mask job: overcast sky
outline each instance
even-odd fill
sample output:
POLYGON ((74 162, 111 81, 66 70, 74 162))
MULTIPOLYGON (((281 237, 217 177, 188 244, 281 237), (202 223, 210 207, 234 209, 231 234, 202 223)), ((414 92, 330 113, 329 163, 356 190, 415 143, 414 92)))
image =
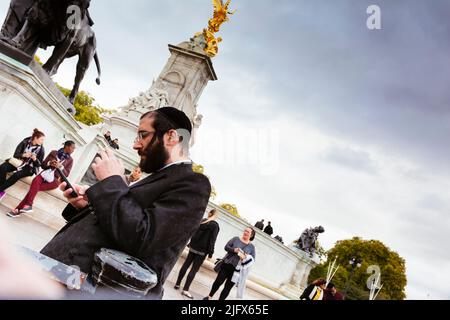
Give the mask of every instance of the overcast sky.
MULTIPOLYGON (((449 89, 450 61, 450 2, 446 0, 383 0, 234 0, 230 8, 239 10, 221 30, 220 54, 214 59, 214 66, 220 80, 209 84, 199 102, 199 112, 205 116, 192 153, 193 160, 204 165, 219 195, 217 201, 236 204, 241 215, 253 223, 263 218, 272 222, 275 231, 289 244, 307 227, 323 225, 327 231, 319 239, 327 250, 337 241, 355 236, 380 240, 406 259, 408 281, 407 294, 409 299, 450 299, 450 281, 445 272, 450 269, 450 245, 448 209, 450 205, 450 150, 447 143, 450 131, 449 89), (382 30, 368 30, 366 9, 372 3, 381 7, 382 30)), ((169 56, 167 44, 178 44, 206 26, 212 12, 210 0, 132 0, 92 0, 91 14, 94 19, 103 74, 101 87, 94 83, 96 72, 93 66, 82 85, 103 107, 114 108, 125 105, 129 98, 150 87, 152 80, 158 76, 169 56)), ((76 60, 64 63, 54 80, 68 87, 72 86, 76 60)), ((0 13, 6 12, 7 1, 1 1, 0 13)), ((49 53, 39 52, 44 61, 49 53)))

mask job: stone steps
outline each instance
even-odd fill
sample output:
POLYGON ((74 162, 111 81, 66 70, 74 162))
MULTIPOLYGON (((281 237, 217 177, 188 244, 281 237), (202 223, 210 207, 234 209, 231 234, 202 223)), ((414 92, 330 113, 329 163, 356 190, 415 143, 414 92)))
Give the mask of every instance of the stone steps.
POLYGON ((8 235, 10 242, 15 246, 23 246, 39 252, 53 237, 57 231, 41 223, 39 223, 28 215, 24 215, 19 218, 11 218, 6 215, 9 208, 1 204, 0 205, 0 224, 2 224, 8 235))
MULTIPOLYGON (((33 204, 33 213, 27 214, 30 218, 55 230, 60 230, 66 223, 61 214, 63 210, 67 205, 67 203, 64 199, 60 190, 54 190, 47 192, 39 192, 33 204)), ((22 200, 28 192, 32 178, 26 178, 20 181, 19 181, 12 187, 8 189, 6 197, 3 199, 2 204, 9 209, 15 208, 22 200)))

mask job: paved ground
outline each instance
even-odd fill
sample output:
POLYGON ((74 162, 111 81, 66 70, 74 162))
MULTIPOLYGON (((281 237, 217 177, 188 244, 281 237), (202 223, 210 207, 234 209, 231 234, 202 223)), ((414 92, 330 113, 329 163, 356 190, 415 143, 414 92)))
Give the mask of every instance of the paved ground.
MULTIPOLYGON (((19 245, 27 247, 37 251, 41 249, 49 242, 56 231, 44 225, 33 220, 29 217, 25 215, 18 218, 11 218, 5 215, 10 209, 0 204, 0 224, 7 229, 12 245, 19 245)), ((211 274, 205 271, 200 271, 190 288, 190 292, 193 296, 195 300, 200 300, 208 294, 214 279, 211 274)), ((175 290, 174 286, 179 269, 181 265, 181 261, 179 261, 169 276, 166 282, 164 300, 191 300, 181 294, 181 290, 175 290)), ((262 299, 259 295, 254 296, 250 290, 247 297, 249 299, 262 299)), ((233 289, 229 299, 235 298, 235 289, 233 289)), ((215 298, 218 298, 220 292, 218 292, 215 298)))

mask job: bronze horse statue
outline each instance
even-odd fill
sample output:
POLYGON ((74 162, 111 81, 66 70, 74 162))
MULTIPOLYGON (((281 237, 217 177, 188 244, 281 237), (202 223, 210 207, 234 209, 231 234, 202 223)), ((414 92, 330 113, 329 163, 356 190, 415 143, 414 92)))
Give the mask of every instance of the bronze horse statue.
POLYGON ((52 55, 42 68, 51 76, 56 74, 60 65, 65 59, 78 55, 79 59, 77 66, 74 86, 68 100, 73 104, 81 83, 93 58, 95 61, 99 75, 96 81, 99 85, 101 70, 96 48, 96 37, 92 28, 93 22, 89 14, 90 0, 11 0, 10 7, 0 33, 0 39, 5 42, 19 49, 32 57, 39 47, 45 49, 49 46, 55 46, 52 55), (73 7, 78 8, 80 15, 76 24, 69 25, 69 19, 74 18, 67 15, 73 7))

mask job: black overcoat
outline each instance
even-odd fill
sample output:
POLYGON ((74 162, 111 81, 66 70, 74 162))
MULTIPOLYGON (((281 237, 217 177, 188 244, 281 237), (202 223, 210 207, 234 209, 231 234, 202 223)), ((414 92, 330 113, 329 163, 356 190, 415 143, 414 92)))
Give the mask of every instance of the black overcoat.
POLYGON ((198 228, 203 217, 210 197, 211 187, 208 177, 192 172, 192 164, 178 164, 169 167, 146 178, 129 187, 120 176, 113 176, 91 187, 87 192, 90 206, 79 212, 70 205, 64 210, 63 215, 68 223, 44 248, 41 253, 68 265, 76 265, 85 273, 91 272, 95 253, 102 248, 118 250, 142 260, 158 274, 158 285, 148 293, 148 299, 162 299, 164 283, 189 240, 198 228))

